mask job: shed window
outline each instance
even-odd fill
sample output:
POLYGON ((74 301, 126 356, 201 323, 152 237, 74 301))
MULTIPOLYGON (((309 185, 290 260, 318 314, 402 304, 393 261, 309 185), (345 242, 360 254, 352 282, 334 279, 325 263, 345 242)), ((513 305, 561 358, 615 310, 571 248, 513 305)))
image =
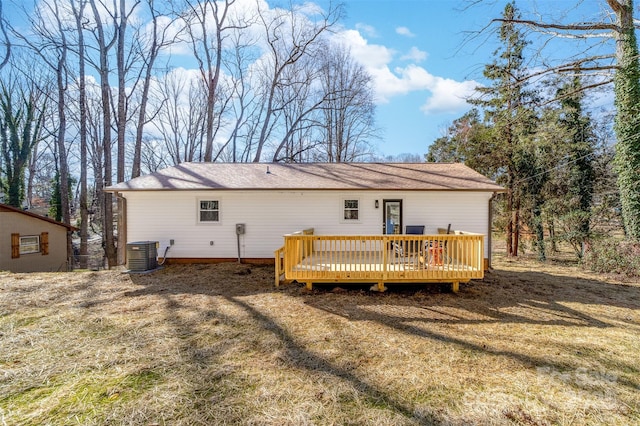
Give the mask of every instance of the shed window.
POLYGON ((220 204, 219 200, 199 200, 199 221, 205 223, 216 223, 220 221, 220 204))
POLYGON ((35 235, 21 236, 17 233, 11 233, 11 258, 14 259, 18 258, 22 255, 37 253, 41 253, 43 255, 49 255, 49 243, 48 232, 43 232, 39 235, 35 235))
POLYGON ((344 220, 353 220, 357 221, 359 218, 359 199, 344 199, 344 211, 343 216, 344 220))
POLYGON ((19 251, 20 255, 35 253, 40 253, 40 236, 20 236, 20 249, 19 251))

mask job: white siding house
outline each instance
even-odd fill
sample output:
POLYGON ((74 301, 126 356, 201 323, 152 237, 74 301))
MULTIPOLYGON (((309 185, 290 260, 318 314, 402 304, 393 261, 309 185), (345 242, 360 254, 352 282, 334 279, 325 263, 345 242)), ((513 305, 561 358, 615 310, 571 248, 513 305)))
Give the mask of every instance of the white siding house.
MULTIPOLYGON (((247 260, 272 259, 274 251, 283 244, 283 235, 312 227, 317 235, 372 235, 397 232, 404 233, 407 225, 425 226, 424 234, 436 234, 439 227, 489 235, 489 200, 495 192, 501 192, 502 188, 483 176, 461 164, 385 164, 375 163, 353 164, 272 164, 186 163, 107 188, 126 200, 126 241, 159 241, 159 257, 166 255, 168 261, 199 261, 242 258, 247 260), (244 224, 244 234, 239 236, 240 249, 238 254, 237 224, 244 224)), ((489 239, 485 237, 485 253, 489 253, 489 239)))

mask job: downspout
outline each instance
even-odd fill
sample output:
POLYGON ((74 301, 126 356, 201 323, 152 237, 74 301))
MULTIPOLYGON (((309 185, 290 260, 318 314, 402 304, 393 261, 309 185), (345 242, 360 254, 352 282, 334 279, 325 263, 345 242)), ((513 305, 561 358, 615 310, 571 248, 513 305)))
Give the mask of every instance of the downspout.
POLYGON ((487 235, 488 241, 488 255, 487 262, 488 260, 487 270, 492 270, 492 235, 493 213, 493 201, 497 198, 497 194, 495 191, 488 201, 488 237, 487 235))
POLYGON ((118 201, 118 206, 122 207, 118 210, 118 228, 117 251, 118 264, 125 265, 127 261, 126 254, 127 230, 127 207, 126 198, 122 196, 122 194, 118 192, 113 192, 118 201))

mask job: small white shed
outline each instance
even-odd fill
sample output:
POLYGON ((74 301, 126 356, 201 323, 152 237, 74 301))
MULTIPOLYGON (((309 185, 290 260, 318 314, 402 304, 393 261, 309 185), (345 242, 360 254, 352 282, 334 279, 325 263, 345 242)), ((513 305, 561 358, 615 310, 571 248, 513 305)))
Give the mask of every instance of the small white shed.
POLYGON ((248 262, 273 261, 273 252, 283 244, 283 235, 312 227, 317 235, 368 235, 413 233, 417 229, 430 234, 447 227, 485 235, 485 254, 490 252, 490 199, 494 193, 504 191, 498 184, 462 164, 426 163, 316 163, 289 164, 272 163, 185 163, 106 188, 125 200, 126 233, 119 241, 159 241, 159 257, 166 256, 168 262, 204 262, 241 259, 248 262))

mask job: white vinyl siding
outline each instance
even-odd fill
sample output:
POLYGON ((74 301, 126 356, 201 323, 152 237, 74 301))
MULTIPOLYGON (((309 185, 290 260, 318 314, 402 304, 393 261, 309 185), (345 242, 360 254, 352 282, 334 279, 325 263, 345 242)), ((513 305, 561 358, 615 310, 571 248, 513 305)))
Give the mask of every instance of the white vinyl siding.
POLYGON ((238 249, 235 223, 246 223, 246 233, 240 236, 241 256, 248 258, 272 258, 275 250, 283 245, 283 235, 308 228, 314 228, 317 235, 382 235, 383 218, 382 199, 403 199, 403 225, 425 225, 425 234, 436 234, 439 228, 446 228, 451 223, 451 229, 488 235, 488 202, 491 192, 445 191, 332 191, 328 190, 306 191, 230 191, 221 191, 133 191, 123 193, 127 200, 127 241, 160 241, 159 254, 163 254, 171 239, 175 241, 167 254, 168 257, 199 258, 236 258, 238 249), (224 214, 224 222, 214 227, 203 227, 194 219, 199 213, 199 200, 221 200, 225 201, 219 205, 224 214), (343 221, 344 207, 337 212, 336 205, 344 206, 344 200, 358 200, 358 221, 343 221), (380 208, 375 209, 375 200, 379 200, 380 208))

